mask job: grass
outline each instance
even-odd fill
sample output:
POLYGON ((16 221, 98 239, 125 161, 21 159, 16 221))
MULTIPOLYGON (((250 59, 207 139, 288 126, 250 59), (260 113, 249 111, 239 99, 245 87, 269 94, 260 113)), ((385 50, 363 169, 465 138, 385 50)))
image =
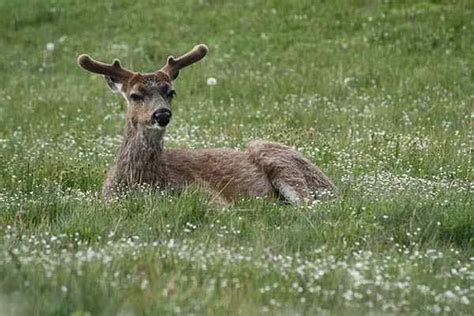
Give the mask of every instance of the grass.
POLYGON ((125 315, 190 313, 199 314, 419 314, 438 313, 470 314, 474 299, 474 226, 472 198, 472 116, 474 83, 474 7, 471 1, 276 1, 118 1, 84 2, 43 0, 3 1, 0 5, 0 69, 4 77, 0 85, 0 315, 125 315), (297 208, 262 200, 243 200, 227 210, 214 209, 196 187, 179 196, 141 192, 107 204, 101 201, 100 192, 105 170, 112 161, 124 121, 124 101, 109 92, 102 78, 83 72, 74 61, 84 51, 105 62, 118 56, 126 67, 140 71, 153 71, 162 65, 167 55, 182 53, 201 41, 211 47, 207 59, 183 71, 175 84, 178 95, 173 106, 174 119, 168 131, 167 147, 242 147, 253 138, 269 139, 292 145, 317 164, 339 185, 344 194, 337 200, 297 208), (215 86, 205 85, 209 76, 218 79, 215 86))

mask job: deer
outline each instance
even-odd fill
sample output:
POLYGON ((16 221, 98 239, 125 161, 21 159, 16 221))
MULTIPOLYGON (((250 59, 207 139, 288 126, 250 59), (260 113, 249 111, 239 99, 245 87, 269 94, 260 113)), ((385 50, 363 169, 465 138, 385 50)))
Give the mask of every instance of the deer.
POLYGON ((338 190, 331 180, 315 165, 299 152, 284 144, 258 139, 250 141, 244 150, 218 148, 214 149, 164 149, 164 137, 166 129, 172 118, 172 101, 175 94, 173 83, 182 69, 203 59, 208 52, 208 46, 200 44, 178 58, 169 55, 164 66, 155 72, 149 73, 135 72, 122 67, 118 58, 109 64, 96 61, 86 54, 81 54, 76 61, 84 69, 93 73, 103 75, 107 84, 113 92, 121 94, 127 102, 126 120, 122 139, 113 164, 108 170, 102 192, 103 197, 106 201, 120 192, 127 192, 142 186, 150 187, 159 191, 166 190, 181 192, 190 186, 196 185, 202 188, 210 195, 211 203, 222 206, 228 206, 242 198, 266 198, 285 201, 290 204, 298 205, 337 196, 338 190))

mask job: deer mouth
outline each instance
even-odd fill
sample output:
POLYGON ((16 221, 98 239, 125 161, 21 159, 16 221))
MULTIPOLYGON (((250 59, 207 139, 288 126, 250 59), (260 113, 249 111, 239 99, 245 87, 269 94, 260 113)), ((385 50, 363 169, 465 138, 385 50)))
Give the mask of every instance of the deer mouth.
POLYGON ((155 122, 152 124, 144 126, 148 129, 157 130, 165 130, 166 128, 166 126, 163 126, 158 123, 159 122, 155 122))

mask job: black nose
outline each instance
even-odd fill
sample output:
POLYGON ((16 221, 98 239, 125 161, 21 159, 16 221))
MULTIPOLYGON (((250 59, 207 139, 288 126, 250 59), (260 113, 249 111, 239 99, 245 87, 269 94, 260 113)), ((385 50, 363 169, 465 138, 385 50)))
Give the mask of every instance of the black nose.
POLYGON ((163 127, 167 125, 170 121, 172 114, 170 110, 163 108, 161 109, 159 109, 153 113, 152 117, 153 121, 157 123, 161 126, 163 127))

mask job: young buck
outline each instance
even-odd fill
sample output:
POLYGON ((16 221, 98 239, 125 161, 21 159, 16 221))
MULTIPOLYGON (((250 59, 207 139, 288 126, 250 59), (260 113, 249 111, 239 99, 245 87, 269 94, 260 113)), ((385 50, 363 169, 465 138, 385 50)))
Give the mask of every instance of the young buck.
POLYGON ((172 115, 171 102, 175 93, 172 83, 178 76, 180 70, 202 59, 208 53, 208 48, 201 43, 179 58, 169 57, 164 67, 154 73, 139 73, 124 69, 116 58, 112 64, 101 63, 84 54, 78 57, 78 64, 86 70, 103 75, 108 85, 114 92, 121 93, 128 103, 125 129, 122 142, 113 165, 108 172, 103 189, 104 198, 109 198, 113 193, 144 185, 159 189, 168 189, 180 191, 192 184, 197 184, 209 192, 216 204, 226 205, 240 197, 256 197, 267 196, 280 197, 291 203, 296 204, 335 195, 337 189, 328 177, 300 153, 282 144, 259 140, 250 141, 245 151, 226 149, 187 150, 183 149, 164 149, 163 135, 172 115))

